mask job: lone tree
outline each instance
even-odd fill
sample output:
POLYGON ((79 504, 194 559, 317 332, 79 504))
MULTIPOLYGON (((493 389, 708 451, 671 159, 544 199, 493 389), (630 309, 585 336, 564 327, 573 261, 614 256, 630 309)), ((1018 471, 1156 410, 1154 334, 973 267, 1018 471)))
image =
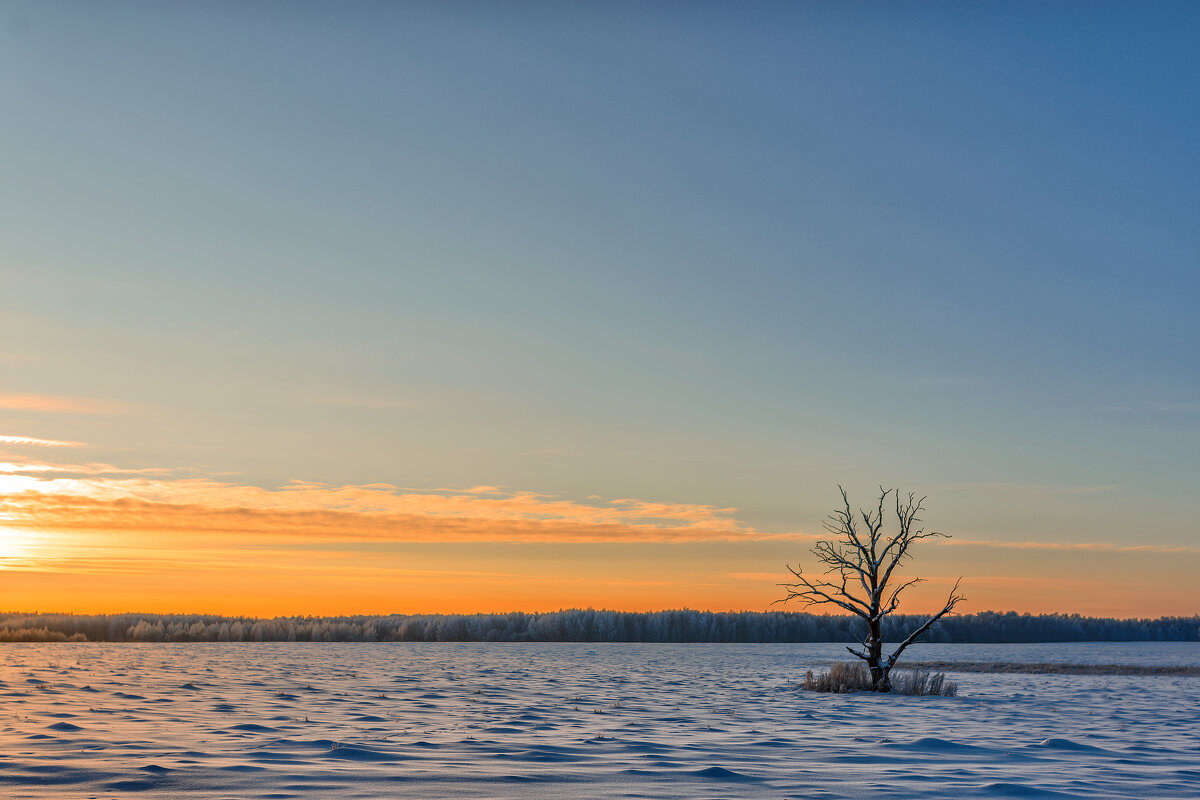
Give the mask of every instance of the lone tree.
POLYGON ((811 552, 825 567, 822 579, 810 579, 798 568, 786 567, 799 582, 779 584, 788 590, 788 595, 776 603, 799 598, 805 605, 832 604, 861 617, 866 623, 867 632, 860 649, 847 647, 850 653, 865 661, 871 676, 871 691, 891 692, 890 672, 905 649, 965 599, 959 592, 961 578, 955 583, 943 608, 906 636, 891 655, 885 658, 883 652, 882 624, 885 617, 897 609, 901 592, 923 579, 912 578, 892 584, 894 569, 908 557, 911 545, 919 540, 934 537, 948 538, 945 534, 925 531, 920 525, 919 513, 924 510, 925 496, 918 499, 911 492, 903 499, 898 490, 880 489, 879 506, 872 512, 860 510, 857 517, 852 512, 846 491, 839 485, 844 505, 828 517, 824 526, 836 538, 818 541, 811 552), (889 495, 893 495, 899 531, 889 537, 883 533, 884 507, 889 495))

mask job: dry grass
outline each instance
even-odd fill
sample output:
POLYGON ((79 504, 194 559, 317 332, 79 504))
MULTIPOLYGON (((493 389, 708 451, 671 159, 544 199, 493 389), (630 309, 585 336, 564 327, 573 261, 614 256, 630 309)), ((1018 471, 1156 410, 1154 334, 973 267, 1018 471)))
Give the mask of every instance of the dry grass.
POLYGON ((957 696, 958 686, 956 682, 946 680, 946 675, 942 672, 933 672, 927 669, 916 668, 894 674, 892 678, 893 692, 900 694, 914 696, 957 696))
MULTIPOLYGON (((828 693, 846 693, 871 690, 871 677, 865 663, 859 662, 838 662, 832 665, 827 673, 814 674, 810 669, 806 674, 802 686, 805 690, 828 693)), ((958 687, 956 682, 946 680, 945 673, 918 668, 904 671, 893 671, 891 678, 893 693, 914 696, 956 696, 958 687)))
POLYGON ((868 670, 863 662, 838 662, 831 665, 829 671, 815 675, 811 670, 807 671, 802 687, 807 690, 828 693, 845 693, 871 690, 871 678, 868 670))

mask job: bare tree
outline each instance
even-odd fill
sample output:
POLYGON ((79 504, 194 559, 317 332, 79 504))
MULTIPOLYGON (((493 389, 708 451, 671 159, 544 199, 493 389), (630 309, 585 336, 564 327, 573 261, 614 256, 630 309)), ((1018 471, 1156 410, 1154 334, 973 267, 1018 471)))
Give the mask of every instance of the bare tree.
POLYGON ((846 491, 839 485, 844 506, 829 516, 824 526, 836 538, 818 541, 811 553, 825 566, 823 579, 810 579, 798 568, 787 567, 798 582, 779 584, 789 591, 778 603, 798 598, 804 605, 831 604, 860 617, 866 622, 867 632, 860 649, 846 647, 852 654, 865 661, 871 675, 872 691, 891 692, 890 672, 906 648, 930 629, 935 622, 952 611, 964 598, 959 592, 961 578, 955 583, 943 608, 906 636, 890 656, 883 656, 882 622, 886 616, 897 609, 901 592, 923 579, 911 578, 892 584, 893 573, 897 566, 910 556, 909 549, 918 540, 935 537, 948 538, 945 534, 925 531, 918 516, 924 509, 925 496, 918 499, 911 492, 903 499, 898 490, 881 489, 878 507, 870 512, 860 510, 857 517, 851 510, 846 491), (889 495, 893 495, 899 531, 892 537, 883 533, 884 507, 889 495))

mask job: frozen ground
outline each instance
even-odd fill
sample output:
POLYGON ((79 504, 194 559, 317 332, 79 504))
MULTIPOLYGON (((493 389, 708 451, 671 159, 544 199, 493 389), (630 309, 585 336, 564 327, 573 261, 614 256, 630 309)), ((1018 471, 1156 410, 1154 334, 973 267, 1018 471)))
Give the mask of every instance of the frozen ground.
MULTIPOLYGON (((136 793, 142 797, 231 798, 777 798, 1200 798, 1200 677, 962 674, 956 699, 817 695, 793 688, 805 670, 841 657, 830 645, 347 644, 220 644, 0 644, 0 795, 12 798, 102 798, 136 793)), ((1084 661, 1099 663, 1200 664, 1200 644, 927 646, 910 649, 913 659, 1084 661)))

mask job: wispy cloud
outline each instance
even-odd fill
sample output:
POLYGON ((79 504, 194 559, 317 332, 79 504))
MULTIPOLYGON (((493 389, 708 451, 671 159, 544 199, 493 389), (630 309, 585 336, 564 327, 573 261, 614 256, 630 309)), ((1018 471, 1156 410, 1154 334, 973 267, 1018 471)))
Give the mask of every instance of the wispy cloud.
MULTIPOLYGON (((165 468, 125 468, 103 463, 57 463, 47 460, 10 458, 0 464, 0 523, 29 530, 228 533, 263 542, 307 541, 456 542, 598 542, 813 541, 825 535, 801 532, 766 533, 738 519, 738 508, 717 505, 592 496, 579 500, 500 486, 480 485, 464 489, 414 489, 382 483, 340 485, 298 480, 272 488, 165 468)), ((939 546, 1027 550, 1174 553, 1200 553, 1200 547, 1144 543, 975 540, 958 537, 938 541, 939 546)), ((76 443, 6 436, 0 442, 59 447, 76 443)), ((740 573, 729 576, 742 580, 766 580, 766 574, 740 573)), ((1063 491, 1066 487, 1012 487, 1007 488, 1063 491)), ((1108 487, 1068 487, 1074 491, 1105 491, 1108 487)))
POLYGON ((1123 544, 1099 542, 1014 541, 988 540, 972 540, 955 537, 934 542, 938 546, 981 547, 1029 550, 1048 550, 1069 551, 1073 550, 1130 553, 1139 552, 1162 553, 1200 553, 1200 547, 1193 546, 1150 544, 1123 544))
POLYGON ((0 521, 32 529, 128 531, 179 531, 240 533, 277 540, 292 538, 442 542, 491 541, 607 542, 757 540, 788 538, 794 534, 763 534, 734 518, 734 508, 624 498, 582 502, 544 494, 483 485, 464 490, 417 491, 384 484, 342 485, 297 481, 273 488, 219 481, 206 477, 163 478, 144 472, 112 474, 104 465, 61 465, 84 477, 62 477, 51 465, 6 464, 0 478, 0 521))
MULTIPOLYGON (((0 462, 0 474, 23 475, 21 474, 102 476, 109 475, 158 475, 162 476, 185 473, 197 473, 197 470, 166 468, 123 468, 101 462, 91 462, 83 464, 36 462, 27 461, 15 462, 0 462)), ((199 473, 210 475, 214 473, 199 473)))
POLYGON ((28 394, 0 394, 0 409, 8 409, 52 413, 108 415, 113 414, 129 413, 136 408, 133 404, 109 400, 84 397, 28 394))
POLYGON ((34 437, 4 435, 0 435, 0 444, 17 445, 60 448, 65 447, 79 447, 86 446, 85 443, 69 441, 43 439, 34 437))
POLYGON ((1047 589, 1060 590, 1069 589, 1130 587, 1144 585, 1139 581, 1114 581, 1110 577, 1086 578, 1075 578, 1060 576, 1012 576, 1006 575, 994 576, 971 576, 964 578, 956 576, 928 576, 922 578, 923 582, 936 586, 952 586, 961 579, 967 587, 983 587, 1009 589, 1047 589))
MULTIPOLYGON (((1106 578, 1080 579, 1065 577, 1011 576, 972 576, 964 580, 969 586, 1015 588, 1108 587, 1118 585, 1141 585, 1135 582, 1119 583, 1106 578)), ((785 572, 731 572, 724 575, 730 579, 758 582, 785 583, 791 577, 785 572)), ((962 576, 920 576, 921 582, 936 586, 943 585, 954 585, 962 576)), ((918 577, 917 575, 895 575, 897 583, 918 577)))

